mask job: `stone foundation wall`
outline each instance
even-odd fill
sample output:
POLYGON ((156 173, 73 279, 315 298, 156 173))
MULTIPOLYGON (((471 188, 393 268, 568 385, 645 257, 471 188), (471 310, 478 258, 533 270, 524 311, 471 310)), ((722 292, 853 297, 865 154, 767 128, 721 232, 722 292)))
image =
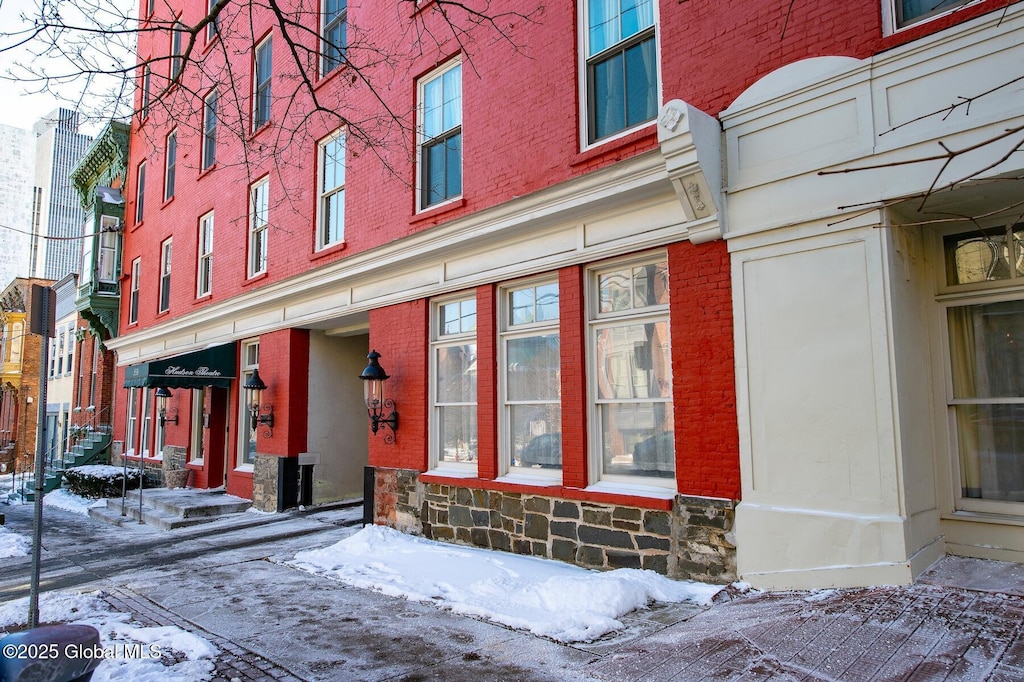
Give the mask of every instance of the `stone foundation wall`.
MULTIPOLYGON (((144 462, 144 473, 146 480, 146 487, 160 487, 164 485, 164 479, 163 472, 164 466, 162 462, 144 462)), ((110 448, 110 462, 112 466, 124 467, 123 446, 123 441, 112 441, 110 448)), ((128 469, 138 469, 138 459, 128 459, 128 469)))
POLYGON ((725 584, 736 580, 735 549, 732 533, 735 503, 730 500, 677 496, 670 511, 645 509, 633 506, 562 499, 527 493, 505 492, 434 483, 421 484, 415 470, 376 469, 374 504, 375 522, 433 539, 560 560, 589 568, 644 568, 675 578, 725 584))
POLYGON ((262 454, 258 452, 255 455, 253 471, 253 507, 261 511, 270 512, 276 512, 278 505, 278 477, 279 471, 278 456, 262 454))

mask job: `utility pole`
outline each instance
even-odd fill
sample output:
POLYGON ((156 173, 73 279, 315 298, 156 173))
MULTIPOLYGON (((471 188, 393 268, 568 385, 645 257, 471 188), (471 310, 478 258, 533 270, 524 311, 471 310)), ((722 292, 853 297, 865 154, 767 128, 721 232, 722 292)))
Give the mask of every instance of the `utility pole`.
POLYGON ((53 338, 55 333, 56 295, 52 288, 34 284, 31 288, 31 303, 29 307, 29 332, 41 336, 41 358, 39 372, 39 389, 37 399, 37 423, 35 463, 33 547, 29 610, 29 628, 37 627, 39 619, 39 593, 44 485, 44 465, 46 437, 47 372, 49 348, 48 339, 53 338))

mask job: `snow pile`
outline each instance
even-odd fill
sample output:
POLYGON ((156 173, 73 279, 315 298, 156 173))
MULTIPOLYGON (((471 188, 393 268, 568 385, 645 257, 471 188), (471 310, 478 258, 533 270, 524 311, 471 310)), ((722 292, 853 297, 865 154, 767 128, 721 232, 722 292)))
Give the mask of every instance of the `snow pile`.
POLYGON ((653 601, 666 602, 690 601, 705 606, 722 587, 701 583, 673 581, 652 571, 629 569, 597 572, 550 560, 440 543, 404 534, 385 526, 369 526, 330 547, 297 553, 290 565, 358 587, 377 590, 387 595, 432 602, 463 615, 476 616, 562 642, 591 641, 624 626, 618 618, 653 601))
MULTIPOLYGON (((57 592, 40 595, 40 623, 72 623, 89 625, 99 630, 100 646, 105 651, 116 651, 117 658, 105 658, 92 677, 93 682, 105 682, 119 680, 134 682, 193 682, 212 679, 217 649, 208 641, 174 626, 158 627, 145 627, 132 623, 130 614, 113 611, 101 597, 101 593, 79 594, 57 592), (133 653, 131 658, 124 658, 125 646, 133 653), (132 645, 144 645, 136 649, 132 645)), ((25 628, 27 621, 28 597, 0 605, 0 627, 13 631, 25 628)))
POLYGON ((8 530, 5 526, 0 526, 0 558, 4 558, 22 556, 27 556, 31 548, 31 538, 8 530))
POLYGON ((88 508, 95 506, 102 506, 106 504, 106 500, 102 499, 98 500, 85 498, 75 494, 65 489, 59 488, 49 493, 44 496, 43 501, 44 505, 82 515, 88 515, 88 508))

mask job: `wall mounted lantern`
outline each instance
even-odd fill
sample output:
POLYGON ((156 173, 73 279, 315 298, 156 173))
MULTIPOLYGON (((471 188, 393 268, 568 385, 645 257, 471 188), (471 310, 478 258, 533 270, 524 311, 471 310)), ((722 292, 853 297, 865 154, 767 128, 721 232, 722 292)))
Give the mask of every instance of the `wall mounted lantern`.
POLYGON ((242 388, 246 391, 250 420, 250 429, 255 430, 260 423, 268 427, 267 435, 272 435, 272 430, 274 423, 274 417, 271 403, 261 404, 262 393, 266 390, 267 386, 260 377, 257 369, 254 369, 248 379, 243 383, 242 388))
POLYGON ((369 363, 359 376, 364 383, 364 398, 372 431, 375 435, 382 426, 387 426, 392 433, 385 433, 385 443, 394 443, 398 422, 398 417, 393 399, 384 397, 384 383, 389 377, 379 363, 380 354, 373 350, 367 356, 369 363), (383 416, 386 410, 388 416, 383 416))
POLYGON ((180 422, 175 409, 173 416, 168 417, 167 414, 168 409, 167 404, 168 400, 172 395, 171 391, 166 387, 162 386, 156 389, 155 394, 158 406, 158 415, 160 426, 165 427, 166 423, 171 422, 176 425, 180 422))

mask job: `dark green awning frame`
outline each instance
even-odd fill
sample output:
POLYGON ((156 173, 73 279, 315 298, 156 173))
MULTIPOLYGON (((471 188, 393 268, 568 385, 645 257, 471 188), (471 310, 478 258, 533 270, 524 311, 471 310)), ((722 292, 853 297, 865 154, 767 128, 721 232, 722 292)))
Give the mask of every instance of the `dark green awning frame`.
POLYGON ((227 388, 236 377, 236 350, 234 344, 226 344, 169 358, 127 366, 124 388, 136 387, 201 388, 207 386, 227 388))

